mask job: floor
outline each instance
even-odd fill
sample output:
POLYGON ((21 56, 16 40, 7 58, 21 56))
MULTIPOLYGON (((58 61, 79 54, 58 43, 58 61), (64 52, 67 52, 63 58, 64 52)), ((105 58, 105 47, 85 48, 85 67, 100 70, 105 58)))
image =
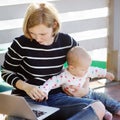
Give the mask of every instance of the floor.
MULTIPOLYGON (((103 92, 107 94, 113 98, 119 101, 120 101, 120 92, 119 94, 120 86, 120 82, 108 82, 106 83, 105 79, 103 79, 99 80, 95 81, 97 80, 94 81, 93 79, 93 83, 91 80, 90 85, 90 87, 96 90, 97 91, 103 92)), ((118 116, 114 116, 113 120, 120 120, 120 117, 118 116)))

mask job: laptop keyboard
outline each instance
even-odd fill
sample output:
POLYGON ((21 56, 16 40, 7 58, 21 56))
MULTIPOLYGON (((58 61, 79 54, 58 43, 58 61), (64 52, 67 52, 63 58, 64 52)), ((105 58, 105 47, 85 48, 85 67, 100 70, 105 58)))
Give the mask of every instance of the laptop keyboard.
POLYGON ((47 112, 37 110, 33 110, 33 111, 37 118, 38 117, 39 117, 45 114, 47 112))

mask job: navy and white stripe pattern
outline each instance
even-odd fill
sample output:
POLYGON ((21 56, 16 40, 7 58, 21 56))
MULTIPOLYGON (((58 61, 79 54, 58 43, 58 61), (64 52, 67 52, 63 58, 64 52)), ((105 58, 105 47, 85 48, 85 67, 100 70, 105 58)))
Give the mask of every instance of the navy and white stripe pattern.
POLYGON ((29 83, 32 84, 38 85, 43 84, 43 82, 54 75, 56 75, 60 73, 66 60, 66 55, 69 49, 77 45, 76 41, 68 35, 67 34, 59 33, 55 39, 53 44, 48 46, 41 45, 37 42, 35 40, 31 41, 27 38, 25 36, 21 36, 15 39, 12 44, 9 48, 8 51, 5 56, 5 60, 3 65, 2 68, 2 77, 6 82, 15 87, 15 83, 20 79, 29 83))

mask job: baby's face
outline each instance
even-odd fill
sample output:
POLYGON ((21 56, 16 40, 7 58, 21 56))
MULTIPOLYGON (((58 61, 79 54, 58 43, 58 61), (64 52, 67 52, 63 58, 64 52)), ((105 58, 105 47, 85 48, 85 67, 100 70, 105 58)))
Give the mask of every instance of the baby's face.
POLYGON ((73 73, 72 74, 77 77, 84 77, 88 71, 89 67, 90 67, 91 61, 90 62, 86 61, 83 61, 83 62, 75 66, 74 67, 73 73))
POLYGON ((74 75, 78 77, 84 77, 88 70, 89 66, 77 66, 74 71, 74 75))

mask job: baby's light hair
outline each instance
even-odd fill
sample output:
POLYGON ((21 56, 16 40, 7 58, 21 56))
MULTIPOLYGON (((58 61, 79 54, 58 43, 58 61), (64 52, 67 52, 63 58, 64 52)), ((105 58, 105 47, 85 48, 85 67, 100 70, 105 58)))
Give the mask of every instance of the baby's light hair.
POLYGON ((91 61, 91 57, 88 53, 86 49, 79 46, 76 46, 72 48, 68 51, 67 55, 67 59, 68 65, 74 65, 74 64, 78 65, 80 60, 87 60, 91 61))

